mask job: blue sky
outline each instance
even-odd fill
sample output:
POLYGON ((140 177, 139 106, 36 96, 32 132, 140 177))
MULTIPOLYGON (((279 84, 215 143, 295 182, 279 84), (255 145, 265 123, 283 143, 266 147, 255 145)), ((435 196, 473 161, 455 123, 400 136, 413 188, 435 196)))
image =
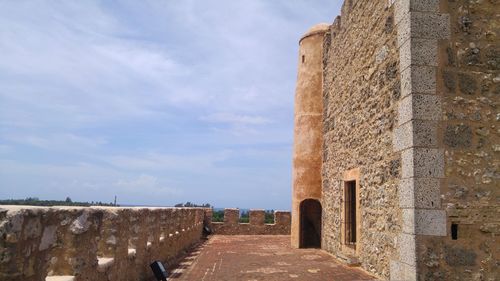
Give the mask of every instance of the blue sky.
POLYGON ((311 26, 320 22, 332 22, 340 9, 341 1, 271 0, 234 1, 169 1, 13 1, 1 0, 0 5, 0 198, 22 198, 34 196, 44 199, 63 199, 69 196, 75 201, 112 201, 115 194, 121 204, 171 205, 180 202, 210 203, 219 207, 289 209, 291 198, 291 154, 293 139, 293 103, 298 52, 298 38, 311 26))

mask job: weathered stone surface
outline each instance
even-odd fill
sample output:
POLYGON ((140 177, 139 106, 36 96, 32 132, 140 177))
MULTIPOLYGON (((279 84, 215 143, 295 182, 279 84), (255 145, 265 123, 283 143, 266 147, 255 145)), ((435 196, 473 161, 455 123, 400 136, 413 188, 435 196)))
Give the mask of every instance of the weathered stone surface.
POLYGON ((476 263, 477 254, 474 251, 460 247, 445 247, 445 259, 447 264, 451 266, 474 266, 476 263))
POLYGON ((498 232, 498 205, 495 201, 495 181, 499 164, 496 153, 500 152, 498 123, 499 63, 495 7, 496 1, 389 0, 385 1, 349 1, 344 4, 341 17, 336 19, 324 40, 323 79, 323 154, 322 175, 324 216, 322 245, 328 252, 357 255, 363 268, 386 278, 408 280, 450 280, 463 275, 465 280, 494 278, 495 259, 491 259, 495 237, 490 234, 498 232), (354 168, 360 168, 361 228, 359 235, 362 251, 345 249, 341 231, 345 224, 342 217, 344 184, 343 174, 354 168), (482 262, 469 265, 470 273, 465 274, 458 261, 451 266, 445 260, 445 247, 466 243, 482 262), (401 230, 415 236, 415 250, 409 250, 413 258, 409 259, 404 246, 396 242, 401 230), (458 224, 458 241, 450 240, 450 221, 458 224), (372 32, 360 37, 359 31, 368 29, 372 32))
POLYGON ((439 210, 413 209, 403 209, 402 215, 403 219, 403 228, 402 226, 403 233, 418 235, 446 236, 446 215, 445 211, 439 210))
POLYGON ((444 141, 446 145, 452 148, 470 148, 472 141, 472 130, 469 126, 462 124, 458 125, 448 125, 445 130, 444 141))
POLYGON ((470 273, 464 274, 464 280, 494 279, 495 263, 491 254, 499 219, 495 187, 499 164, 497 154, 500 150, 498 102, 500 83, 498 45, 496 1, 441 0, 389 0, 385 1, 348 1, 344 4, 341 17, 337 18, 324 38, 323 53, 323 147, 322 180, 323 228, 322 247, 332 253, 351 254, 359 259, 363 268, 385 278, 408 280, 453 280, 465 273, 458 262, 451 266, 445 260, 445 247, 459 243, 466 243, 482 262, 469 265, 470 273), (358 234, 362 245, 354 250, 347 249, 342 239, 344 199, 345 172, 359 168, 361 230, 358 234), (415 236, 415 249, 409 249, 396 241, 401 231, 415 236), (458 241, 450 240, 450 223, 458 223, 458 241), (370 32, 359 36, 360 32, 369 28, 370 32))
POLYGON ((478 88, 477 84, 474 78, 470 75, 463 73, 459 73, 458 76, 458 80, 459 86, 461 93, 468 95, 472 95, 475 94, 478 88))
POLYGON ((400 258, 399 260, 404 263, 408 265, 415 266, 417 265, 416 246, 416 239, 415 235, 411 234, 402 233, 398 236, 397 240, 399 251, 398 253, 400 258))
POLYGON ((487 67, 492 70, 500 70, 500 49, 491 49, 487 51, 485 55, 486 63, 487 67))
POLYGON ((417 148, 413 148, 402 151, 402 178, 420 177, 443 178, 444 176, 444 159, 443 150, 439 149, 417 148))
POLYGON ((434 39, 447 39, 450 35, 450 20, 449 15, 445 14, 418 12, 412 12, 399 17, 401 18, 398 24, 398 32, 397 36, 398 40, 398 46, 402 45, 411 38, 434 39))
POLYGON ((434 94, 436 91, 436 68, 431 66, 410 66, 401 72, 401 96, 404 97, 411 94, 434 94))
POLYGON ((54 226, 46 226, 44 229, 40 244, 39 246, 39 250, 42 251, 47 249, 51 246, 56 242, 56 236, 57 226, 53 225, 54 226))
POLYGON ((402 124, 407 122, 411 120, 433 120, 437 121, 441 120, 441 116, 442 112, 441 105, 442 105, 440 97, 435 95, 409 95, 400 101, 398 108, 398 124, 402 124))
POLYGON ((449 93, 454 93, 456 89, 456 75, 454 72, 450 71, 443 71, 442 76, 442 77, 444 84, 445 87, 449 93))
POLYGON ((417 274, 416 267, 403 263, 399 261, 392 260, 390 263, 390 280, 396 281, 409 280, 417 280, 417 274))
POLYGON ((437 40, 433 39, 427 39, 411 38, 404 43, 399 49, 400 59, 400 67, 404 70, 412 65, 429 66, 437 66, 438 64, 437 57, 438 53, 437 46, 437 40))
MULTIPOLYGON (((496 250, 494 245, 498 243, 498 239, 489 232, 481 231, 489 228, 485 225, 499 225, 498 200, 494 195, 498 189, 492 176, 499 167, 498 157, 492 144, 500 142, 496 114, 498 110, 499 96, 495 94, 496 78, 500 73, 497 64, 499 56, 494 51, 500 43, 497 31, 498 1, 478 1, 456 0, 447 2, 445 12, 449 13, 452 26, 452 37, 445 43, 448 49, 442 56, 447 57, 448 63, 439 64, 440 73, 453 73, 453 82, 445 75, 438 77, 438 85, 442 83, 444 92, 453 93, 443 95, 442 110, 445 119, 442 126, 445 149, 445 184, 442 188, 442 205, 446 207, 448 221, 457 224, 458 240, 451 240, 450 236, 423 242, 438 259, 437 265, 429 266, 424 263, 419 269, 423 277, 433 277, 428 280, 452 280, 459 277, 465 280, 498 280, 498 265, 492 255, 496 250)), ((430 250, 421 253, 424 257, 430 255, 430 250)))
POLYGON ((415 121, 408 122, 398 127, 394 131, 394 135, 393 139, 394 145, 394 149, 398 151, 412 147, 436 147, 438 142, 437 135, 437 122, 433 121, 421 120, 413 120, 415 121))
POLYGON ((197 208, 182 209, 168 208, 104 208, 100 207, 80 208, 54 207, 1 206, 0 213, 5 214, 0 220, 0 230, 6 237, 5 241, 0 239, 0 279, 8 281, 21 280, 33 281, 38 280, 93 280, 97 281, 118 280, 131 280, 148 279, 151 274, 149 270, 145 271, 151 260, 158 259, 173 261, 182 251, 201 238, 205 209, 197 208), (168 227, 159 221, 160 217, 173 222, 168 227), (164 235, 163 243, 160 243, 160 234, 164 235), (134 254, 130 256, 130 249, 134 254))
POLYGON ((26 224, 24 227, 24 236, 23 234, 24 239, 35 238, 39 237, 41 235, 42 227, 41 223, 40 218, 36 217, 34 218, 30 218, 28 219, 26 224))
POLYGON ((388 278, 390 269, 390 257, 396 253, 394 242, 400 227, 400 221, 396 208, 398 208, 397 181, 401 174, 401 162, 398 154, 392 153, 393 135, 397 120, 397 108, 401 98, 401 87, 400 79, 401 65, 397 48, 396 28, 391 24, 398 24, 391 9, 386 9, 386 1, 358 1, 349 12, 349 21, 342 15, 342 24, 333 24, 330 31, 331 37, 323 47, 325 56, 323 64, 323 124, 330 124, 334 121, 335 126, 327 125, 323 138, 322 188, 323 226, 322 248, 333 254, 356 258, 364 269, 382 278, 388 278), (341 214, 343 206, 344 173, 357 168, 360 172, 360 220, 359 247, 353 252, 343 246, 342 234, 343 218, 341 214), (362 40, 354 30, 370 30, 362 40), (357 48, 364 52, 354 51, 357 48))
POLYGON ((490 233, 499 234, 500 232, 500 223, 486 223, 482 225, 481 224, 480 229, 481 231, 486 233, 490 233))
POLYGON ((224 222, 211 222, 210 224, 212 232, 219 235, 290 235, 291 217, 290 212, 284 211, 275 211, 274 214, 275 224, 265 224, 264 210, 250 210, 249 216, 250 218, 250 223, 239 223, 239 209, 225 209, 224 216, 224 222), (232 219, 226 220, 228 213, 232 219))
POLYGON ((399 186, 399 198, 400 207, 405 208, 414 208, 437 209, 441 207, 441 201, 440 180, 436 178, 410 178, 406 179, 401 179, 399 186))
POLYGON ((71 225, 70 230, 75 234, 81 234, 87 231, 90 226, 90 221, 88 221, 89 213, 85 211, 84 211, 82 215, 80 216, 75 220, 73 222, 71 225))

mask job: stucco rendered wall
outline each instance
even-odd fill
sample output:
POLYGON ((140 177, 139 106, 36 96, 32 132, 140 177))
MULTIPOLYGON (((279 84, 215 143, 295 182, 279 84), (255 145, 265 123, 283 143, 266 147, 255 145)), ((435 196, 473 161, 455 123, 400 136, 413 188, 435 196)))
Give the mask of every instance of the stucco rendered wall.
POLYGON ((329 25, 325 24, 319 24, 312 27, 301 39, 299 45, 299 51, 298 72, 295 97, 294 136, 292 182, 292 222, 291 243, 292 247, 298 248, 300 244, 300 205, 303 200, 308 199, 321 200, 322 193, 321 182, 322 148, 322 114, 323 110, 322 89, 322 84, 323 40, 324 34, 328 29, 329 25))
POLYGON ((401 153, 393 150, 393 132, 396 126, 401 90, 399 70, 399 54, 394 19, 394 11, 387 1, 344 1, 341 17, 336 19, 325 39, 324 50, 323 109, 323 129, 324 137, 323 150, 322 185, 323 223, 322 248, 342 259, 357 259, 364 270, 384 279, 388 279, 390 272, 390 259, 396 254, 395 241, 401 230, 401 214, 398 202, 398 186, 401 175, 401 153), (342 214, 344 182, 357 177, 359 187, 359 209, 358 222, 359 230, 356 251, 343 246, 342 235, 343 219, 342 214))
POLYGON ((90 280, 95 281, 122 280, 149 280, 153 277, 149 264, 155 260, 171 262, 184 250, 201 238, 205 209, 197 208, 113 208, 91 207, 87 208, 73 207, 54 207, 2 206, 0 210, 0 280, 49 281, 90 280))

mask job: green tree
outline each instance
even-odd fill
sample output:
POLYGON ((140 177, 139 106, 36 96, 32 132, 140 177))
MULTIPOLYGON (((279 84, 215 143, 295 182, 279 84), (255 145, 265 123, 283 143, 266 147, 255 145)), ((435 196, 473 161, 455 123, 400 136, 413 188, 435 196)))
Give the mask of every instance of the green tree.
POLYGON ((274 210, 266 210, 265 215, 265 223, 268 224, 273 224, 275 223, 274 216, 274 210))
POLYGON ((224 220, 224 212, 223 210, 219 210, 217 211, 213 211, 212 216, 212 221, 215 222, 223 222, 224 220))

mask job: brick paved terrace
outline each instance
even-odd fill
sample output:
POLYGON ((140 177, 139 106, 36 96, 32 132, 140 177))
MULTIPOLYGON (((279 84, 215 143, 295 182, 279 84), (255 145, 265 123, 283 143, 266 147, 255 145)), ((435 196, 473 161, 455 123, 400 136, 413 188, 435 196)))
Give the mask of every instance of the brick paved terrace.
POLYGON ((223 235, 212 235, 208 240, 196 247, 171 271, 169 280, 186 281, 198 280, 203 281, 236 281, 240 280, 249 281, 264 280, 268 281, 293 280, 310 281, 377 280, 360 269, 342 265, 326 252, 318 249, 294 249, 290 247, 290 235, 235 235, 231 236, 223 235))

